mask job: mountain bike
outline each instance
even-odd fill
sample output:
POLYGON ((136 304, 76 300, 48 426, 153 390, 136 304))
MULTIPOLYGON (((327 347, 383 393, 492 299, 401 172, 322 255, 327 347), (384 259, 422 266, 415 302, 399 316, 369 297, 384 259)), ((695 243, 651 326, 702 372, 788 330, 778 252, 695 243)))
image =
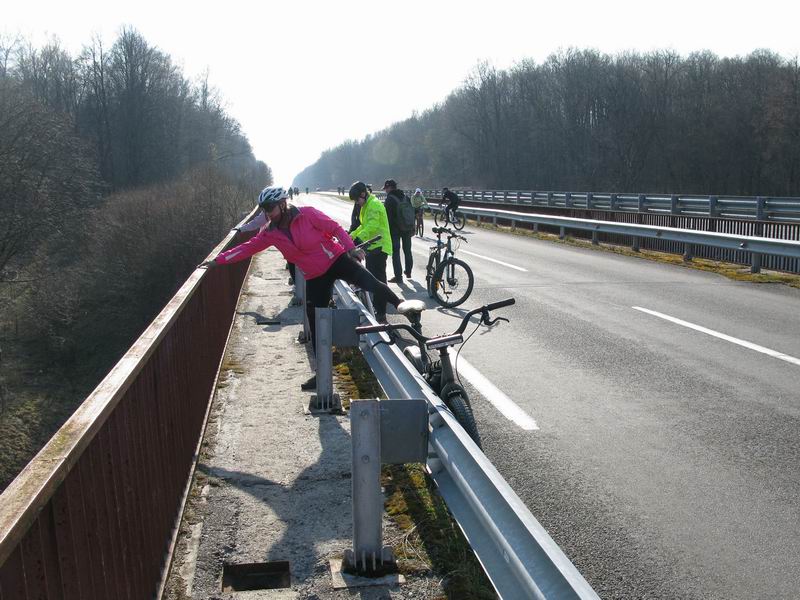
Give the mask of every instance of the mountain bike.
POLYGON ((400 330, 407 331, 417 341, 417 345, 404 348, 403 352, 433 390, 445 404, 459 423, 480 449, 481 439, 467 393, 457 379, 455 361, 451 362, 450 347, 466 343, 472 334, 464 341, 463 334, 471 318, 475 315, 481 315, 475 331, 482 325, 491 327, 499 321, 510 322, 504 317, 489 318, 491 311, 515 304, 514 297, 497 302, 488 304, 468 312, 462 319, 458 328, 450 334, 433 337, 427 337, 421 334, 421 314, 411 323, 391 323, 356 327, 356 332, 360 335, 377 332, 388 332, 390 339, 389 343, 397 343, 395 331, 400 330), (428 352, 436 349, 439 354, 439 360, 432 360, 428 352))
POLYGON ((453 240, 468 242, 466 238, 446 228, 433 227, 432 232, 437 235, 436 245, 431 247, 426 273, 426 281, 428 294, 442 306, 448 308, 456 307, 464 302, 470 295, 474 285, 474 276, 470 267, 463 261, 454 256, 453 240), (442 241, 442 235, 447 235, 447 242, 442 241))
POLYGON ((450 223, 456 230, 462 230, 466 223, 466 217, 461 213, 456 210, 452 210, 446 211, 443 202, 439 206, 440 210, 434 214, 434 221, 437 226, 447 227, 450 223))

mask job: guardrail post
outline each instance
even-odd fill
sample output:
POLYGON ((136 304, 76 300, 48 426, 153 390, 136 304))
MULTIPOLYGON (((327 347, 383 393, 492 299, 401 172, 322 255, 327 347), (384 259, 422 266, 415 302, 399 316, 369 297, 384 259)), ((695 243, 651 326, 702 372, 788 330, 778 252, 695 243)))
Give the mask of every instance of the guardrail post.
POLYGON ((586 195, 586 206, 587 210, 592 210, 593 208, 593 193, 589 191, 586 195))
POLYGON ((684 245, 683 262, 691 262, 693 258, 693 245, 689 243, 685 243, 684 245))
POLYGON ((638 207, 637 209, 639 213, 643 213, 647 212, 646 197, 644 194, 639 194, 638 199, 638 207))
POLYGON ((376 570, 377 564, 384 562, 384 549, 382 545, 382 518, 383 500, 381 495, 380 476, 381 465, 380 454, 380 409, 378 400, 354 400, 350 409, 352 449, 352 502, 354 533, 353 550, 345 554, 345 562, 360 571, 376 570))
POLYGON ((765 209, 766 205, 765 198, 760 196, 756 198, 756 219, 762 221, 760 220, 765 220, 765 209))
POLYGON ((565 227, 561 226, 559 229, 559 239, 563 240, 566 237, 565 232, 565 227))
POLYGON ((538 233, 539 231, 539 223, 533 223, 533 231, 534 233, 538 233))
POLYGON ((552 192, 547 192, 547 206, 550 207, 554 206, 554 196, 552 192))
POLYGON ((511 230, 514 231, 515 231, 516 227, 516 222, 513 218, 511 221, 511 230))
POLYGON ((302 307, 303 321, 303 330, 298 336, 298 342, 305 343, 311 339, 310 333, 310 329, 306 307, 306 287, 304 274, 300 268, 296 265, 295 268, 295 296, 292 303, 294 304, 298 304, 302 307))
POLYGON ((599 245, 599 240, 598 233, 597 229, 596 229, 592 231, 592 245, 599 245))
POLYGON ((637 235, 633 237, 632 246, 632 251, 637 252, 641 251, 640 250, 640 239, 637 235))
POLYGON ((345 566, 363 572, 376 571, 379 564, 395 563, 391 548, 382 546, 382 522, 383 500, 380 483, 381 464, 425 463, 428 452, 428 409, 425 399, 405 399, 399 400, 353 399, 350 409, 352 451, 352 504, 354 539, 353 549, 345 552, 345 566))
POLYGON ((519 203, 520 203, 521 199, 521 193, 522 192, 518 191, 516 193, 516 202, 519 203))
POLYGON ((508 200, 508 193, 505 189, 503 192, 503 200, 505 204, 508 200))
POLYGON ((750 272, 754 274, 762 272, 761 271, 762 254, 753 252, 751 255, 751 267, 750 272))
POLYGON ((573 202, 572 193, 568 191, 565 195, 565 208, 572 208, 573 206, 573 202))
POLYGON ((475 192, 476 191, 472 190, 469 192, 471 193, 471 197, 472 201, 475 201, 475 192))
POLYGON ((316 394, 312 396, 312 402, 318 410, 330 410, 338 406, 338 396, 333 393, 332 369, 333 323, 333 309, 317 307, 315 311, 316 339, 315 355, 316 361, 316 394))
POLYGON ((674 215, 679 214, 679 201, 678 203, 679 197, 676 195, 671 195, 670 200, 670 213, 674 215))
POLYGON ((709 216, 714 217, 718 215, 718 196, 709 196, 709 216))
POLYGON ((610 195, 610 210, 613 211, 617 210, 617 194, 613 193, 611 194, 610 195))
POLYGON ((481 198, 480 196, 481 201, 484 201, 485 199, 485 191, 482 190, 481 193, 481 198))

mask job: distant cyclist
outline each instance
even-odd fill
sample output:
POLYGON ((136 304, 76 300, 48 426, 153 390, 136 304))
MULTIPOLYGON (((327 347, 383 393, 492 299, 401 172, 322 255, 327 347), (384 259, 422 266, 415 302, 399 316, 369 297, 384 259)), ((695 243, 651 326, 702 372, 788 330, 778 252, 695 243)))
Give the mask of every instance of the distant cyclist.
POLYGON ((417 225, 416 229, 419 236, 422 237, 422 228, 423 230, 422 222, 424 211, 429 208, 425 197, 420 188, 416 188, 415 192, 411 197, 411 203, 415 210, 417 225))
POLYGON ((292 200, 294 195, 294 191, 292 187, 288 188, 288 195, 290 200, 292 200))
POLYGON ((442 202, 446 203, 444 207, 445 219, 448 222, 452 222, 452 213, 457 209, 460 204, 460 198, 446 187, 442 187, 442 202))

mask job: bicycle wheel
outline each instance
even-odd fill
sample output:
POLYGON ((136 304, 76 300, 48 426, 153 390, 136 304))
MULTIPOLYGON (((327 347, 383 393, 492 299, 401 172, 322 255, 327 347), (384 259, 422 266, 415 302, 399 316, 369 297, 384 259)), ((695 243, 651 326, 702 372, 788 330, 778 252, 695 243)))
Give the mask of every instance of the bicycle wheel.
POLYGON ((447 308, 455 307, 467 300, 474 286, 474 276, 469 266, 459 259, 452 257, 442 263, 434 274, 429 286, 433 292, 433 296, 440 305, 447 308))
POLYGON ((462 230, 466 223, 466 217, 462 213, 454 212, 452 214, 452 221, 453 227, 457 230, 462 230))
POLYGON ((434 297, 434 288, 435 290, 434 280, 435 274, 437 270, 437 265, 436 254, 431 254, 426 268, 426 288, 428 292, 429 297, 434 297))
POLYGON ((445 403, 450 409, 456 419, 479 448, 482 448, 482 444, 475 420, 474 415, 465 391, 458 386, 453 386, 450 391, 444 389, 443 398, 445 403))
POLYGON ((434 218, 434 222, 437 227, 444 225, 446 225, 445 215, 443 211, 434 211, 433 214, 434 218))
POLYGON ((422 213, 418 213, 417 218, 416 229, 416 233, 419 237, 423 237, 424 233, 424 219, 422 213))

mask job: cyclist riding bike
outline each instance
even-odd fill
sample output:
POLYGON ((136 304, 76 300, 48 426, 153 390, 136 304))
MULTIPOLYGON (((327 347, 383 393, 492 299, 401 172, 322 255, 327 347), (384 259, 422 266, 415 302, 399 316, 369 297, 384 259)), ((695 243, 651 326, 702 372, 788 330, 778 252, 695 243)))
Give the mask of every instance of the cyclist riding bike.
POLYGON ((444 207, 445 218, 445 222, 449 222, 452 221, 452 213, 457 209, 460 204, 460 198, 446 187, 442 187, 442 202, 446 203, 444 207))

